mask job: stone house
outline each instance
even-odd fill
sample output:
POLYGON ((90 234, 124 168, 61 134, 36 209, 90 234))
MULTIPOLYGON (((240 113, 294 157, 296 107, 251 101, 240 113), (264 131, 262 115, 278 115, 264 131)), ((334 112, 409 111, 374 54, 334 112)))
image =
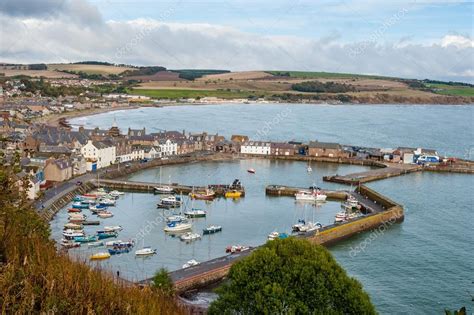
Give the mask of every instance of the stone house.
POLYGON ((345 151, 341 145, 337 143, 321 142, 315 141, 311 141, 308 145, 307 155, 315 157, 327 157, 342 158, 346 158, 350 156, 350 153, 345 151))
POLYGON ((70 161, 66 159, 60 159, 50 158, 45 161, 44 173, 45 181, 60 182, 70 179, 73 175, 72 165, 70 161))
POLYGON ((288 143, 271 143, 271 147, 270 145, 271 151, 270 155, 281 156, 291 156, 295 155, 298 151, 296 145, 288 143))

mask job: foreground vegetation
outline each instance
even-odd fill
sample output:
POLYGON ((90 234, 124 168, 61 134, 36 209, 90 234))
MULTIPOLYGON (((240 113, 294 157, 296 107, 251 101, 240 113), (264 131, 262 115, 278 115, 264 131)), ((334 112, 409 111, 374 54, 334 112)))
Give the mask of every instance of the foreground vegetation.
POLYGON ((26 200, 25 195, 16 183, 15 174, 2 163, 0 167, 0 302, 3 314, 55 313, 62 314, 172 314, 180 312, 171 299, 159 289, 151 288, 141 289, 129 284, 120 282, 111 275, 91 268, 85 262, 72 262, 66 254, 58 254, 49 236, 48 224, 42 221, 26 200))
POLYGON ((376 314, 375 310, 368 295, 364 292, 360 283, 347 275, 345 271, 340 267, 332 256, 324 247, 312 244, 305 240, 291 237, 287 239, 270 241, 263 247, 257 250, 248 257, 232 266, 229 275, 229 283, 218 289, 219 298, 210 305, 209 314, 376 314))

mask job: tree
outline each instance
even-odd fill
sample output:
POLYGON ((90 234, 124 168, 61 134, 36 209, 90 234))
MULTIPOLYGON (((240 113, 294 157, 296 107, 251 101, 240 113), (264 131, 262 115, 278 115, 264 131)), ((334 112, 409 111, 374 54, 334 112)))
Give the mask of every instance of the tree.
POLYGON ((152 286, 156 289, 167 295, 171 296, 174 292, 173 283, 170 277, 169 276, 168 271, 164 268, 162 268, 156 272, 153 278, 153 282, 152 286))
POLYGON ((305 240, 290 237, 286 239, 270 241, 248 257, 238 262, 231 267, 228 283, 217 289, 218 299, 212 303, 208 314, 376 314, 375 310, 368 295, 364 292, 360 283, 347 275, 327 250, 321 246, 312 244, 305 240))

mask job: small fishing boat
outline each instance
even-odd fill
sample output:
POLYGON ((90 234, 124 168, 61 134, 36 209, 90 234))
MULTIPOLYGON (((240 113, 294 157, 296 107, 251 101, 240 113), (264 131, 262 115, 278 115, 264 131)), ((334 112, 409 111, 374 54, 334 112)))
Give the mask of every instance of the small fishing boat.
POLYGON ((181 205, 182 201, 181 201, 180 197, 172 196, 172 195, 160 199, 161 203, 164 204, 177 205, 181 205))
POLYGON ((225 198, 240 198, 242 194, 242 192, 235 190, 228 190, 230 191, 226 191, 224 195, 225 198))
POLYGON ((100 221, 96 221, 92 220, 86 221, 84 219, 81 223, 83 224, 81 225, 100 225, 100 221))
POLYGON ((96 236, 90 235, 88 236, 84 236, 74 237, 74 240, 75 242, 84 243, 94 242, 98 240, 96 236))
POLYGON ((95 194, 84 194, 80 197, 89 198, 95 198, 93 199, 97 198, 97 195, 95 194))
POLYGON ((169 222, 165 228, 164 229, 165 232, 179 232, 189 230, 192 228, 192 224, 191 223, 175 222, 169 222))
POLYGON ((193 193, 193 192, 189 194, 191 198, 198 200, 213 200, 215 197, 215 192, 211 189, 207 189, 203 192, 193 193))
POLYGON ((85 209, 89 208, 89 205, 87 204, 82 204, 84 203, 77 201, 79 202, 73 202, 72 207, 72 208, 79 209, 85 209))
POLYGON ((187 218, 185 216, 181 215, 172 215, 174 216, 170 216, 166 217, 166 221, 169 222, 182 222, 187 220, 187 218))
POLYGON ((68 211, 68 213, 78 213, 82 212, 82 209, 76 208, 69 208, 68 211))
POLYGON ((91 247, 99 247, 104 245, 105 244, 101 241, 94 241, 96 242, 92 242, 88 243, 88 246, 91 247))
POLYGON ((144 247, 141 249, 136 251, 135 254, 137 256, 146 256, 153 255, 157 253, 157 250, 155 249, 151 249, 151 247, 144 247))
POLYGON ((63 231, 62 235, 67 238, 72 238, 82 236, 84 236, 84 231, 82 230, 78 230, 68 229, 63 231))
POLYGON ((119 225, 117 226, 104 226, 104 231, 109 232, 122 231, 123 229, 123 227, 119 225))
POLYGON ((347 214, 344 210, 343 212, 340 212, 336 214, 335 218, 335 222, 337 223, 341 223, 346 221, 347 219, 347 214))
POLYGON ((255 169, 251 168, 250 167, 247 171, 248 173, 255 174, 256 173, 255 169))
POLYGON ((85 198, 81 196, 75 196, 73 199, 74 202, 80 202, 84 200, 85 198))
POLYGON ((81 204, 87 205, 94 204, 97 202, 93 199, 83 199, 81 202, 80 200, 81 204))
POLYGON ((279 238, 280 234, 279 232, 275 231, 274 231, 270 233, 267 238, 269 240, 273 240, 279 238))
POLYGON ((215 225, 211 225, 211 226, 206 227, 208 228, 203 229, 203 234, 212 234, 222 231, 222 227, 220 226, 215 225))
POLYGON ((97 253, 90 256, 90 260, 98 260, 107 259, 111 257, 111 254, 107 252, 99 252, 101 253, 97 253))
POLYGON ((98 200, 98 204, 104 206, 115 206, 116 204, 116 200, 107 198, 103 198, 105 199, 100 199, 98 200))
POLYGON ((108 247, 128 247, 130 248, 134 246, 134 242, 132 241, 127 241, 115 240, 113 241, 109 241, 105 243, 105 246, 108 247))
POLYGON ((239 245, 234 245, 226 247, 226 253, 234 253, 241 252, 251 249, 247 246, 239 245))
POLYGON ((89 209, 93 214, 97 214, 107 209, 107 206, 98 204, 96 205, 90 206, 89 209))
POLYGON ((157 194, 172 194, 174 193, 174 189, 172 187, 168 186, 157 186, 155 187, 154 188, 154 193, 157 194))
POLYGON ((305 225, 306 223, 304 219, 299 219, 297 224, 294 224, 292 227, 292 231, 295 232, 299 232, 301 227, 305 225))
POLYGON ((199 262, 193 259, 190 260, 184 264, 183 265, 182 267, 183 269, 198 265, 199 264, 200 264, 199 262))
POLYGON ((197 233, 188 232, 180 236, 181 241, 185 241, 188 242, 200 239, 201 237, 201 235, 197 233))
POLYGON ((97 216, 101 218, 109 218, 113 217, 113 213, 109 211, 104 210, 104 211, 98 213, 97 216))
POLYGON ((74 218, 69 218, 69 223, 77 224, 81 224, 85 225, 84 222, 86 222, 85 219, 81 218, 76 218, 72 217, 74 218))
POLYGON ((295 195, 296 200, 301 201, 309 201, 316 202, 325 201, 327 197, 327 196, 321 193, 319 189, 314 190, 310 191, 302 190, 298 191, 295 195))
POLYGON ((68 213, 68 217, 71 219, 77 219, 75 220, 82 219, 82 220, 86 219, 86 215, 81 213, 68 213))
POLYGON ((109 248, 108 251, 111 255, 122 254, 130 252, 130 249, 127 247, 115 247, 113 248, 109 248))
POLYGON ((109 192, 109 195, 114 197, 118 197, 123 195, 126 193, 115 190, 112 190, 114 191, 109 192))
POLYGON ((116 232, 104 232, 100 233, 97 233, 97 236, 99 240, 102 240, 103 239, 117 237, 118 235, 118 233, 116 232))
POLYGON ((67 223, 64 225, 64 229, 67 230, 80 230, 82 229, 82 225, 73 223, 67 223))
POLYGON ((322 228, 322 224, 318 223, 320 222, 313 223, 315 222, 307 222, 306 224, 300 227, 299 232, 302 233, 307 233, 315 231, 321 228, 322 228))
POLYGON ((80 247, 81 245, 80 243, 72 241, 73 240, 62 239, 60 244, 65 248, 69 249, 70 248, 80 247))
POLYGON ((207 212, 205 210, 197 209, 190 209, 192 210, 188 210, 184 211, 184 215, 187 217, 192 218, 197 218, 206 217, 207 212))

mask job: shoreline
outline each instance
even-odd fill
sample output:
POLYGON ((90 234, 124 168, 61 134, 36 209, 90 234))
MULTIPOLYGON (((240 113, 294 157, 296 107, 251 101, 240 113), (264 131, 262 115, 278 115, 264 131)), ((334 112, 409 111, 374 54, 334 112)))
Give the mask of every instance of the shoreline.
POLYGON ((143 108, 156 108, 178 106, 207 106, 211 105, 215 106, 224 105, 244 105, 249 106, 270 105, 283 106, 281 105, 296 106, 302 105, 325 106, 405 106, 473 106, 474 104, 427 104, 413 103, 415 104, 397 103, 374 104, 368 103, 345 103, 341 104, 323 103, 314 103, 262 102, 253 102, 249 103, 239 102, 224 102, 211 102, 189 103, 178 103, 174 102, 155 104, 144 104, 128 106, 108 108, 95 108, 80 110, 57 114, 53 114, 33 120, 32 122, 41 123, 52 126, 58 126, 60 120, 64 119, 67 121, 71 119, 92 116, 99 114, 117 111, 138 109, 143 108))

